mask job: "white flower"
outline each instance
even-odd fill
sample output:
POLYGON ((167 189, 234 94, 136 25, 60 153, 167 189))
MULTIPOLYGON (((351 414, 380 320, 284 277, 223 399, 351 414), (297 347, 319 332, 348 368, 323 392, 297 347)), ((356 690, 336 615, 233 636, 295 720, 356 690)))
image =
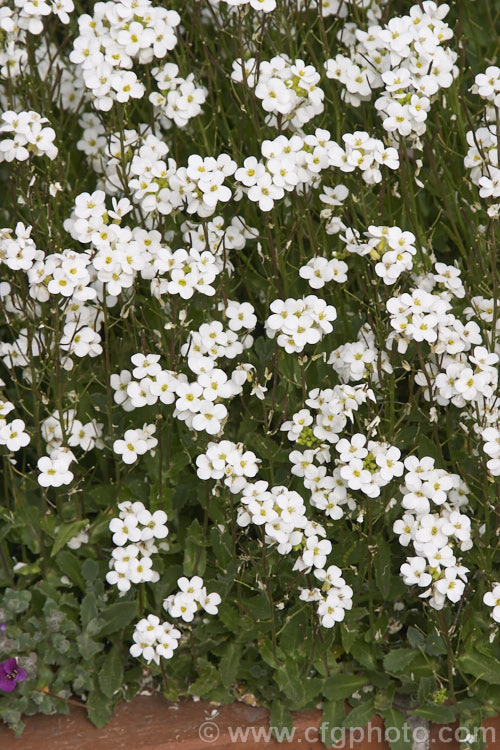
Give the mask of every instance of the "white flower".
POLYGON ((214 615, 218 613, 218 606, 221 602, 221 596, 217 593, 213 592, 213 593, 207 595, 200 598, 200 603, 204 610, 209 614, 214 615))
POLYGON ((0 421, 0 445, 5 445, 9 451, 15 452, 29 444, 30 440, 29 435, 24 431, 25 425, 24 421, 19 419, 14 419, 13 421, 2 426, 0 421))
POLYGON ((113 533, 113 543, 118 546, 122 546, 129 542, 138 542, 141 538, 141 531, 138 527, 138 520, 134 515, 130 515, 124 520, 117 518, 113 518, 109 524, 109 528, 113 533))
POLYGON ((162 510, 158 510, 152 513, 146 509, 142 509, 137 515, 138 522, 144 527, 141 532, 141 540, 145 541, 153 538, 160 539, 164 539, 168 534, 168 529, 166 525, 167 517, 166 513, 162 510))
POLYGON ((401 574, 406 585, 412 585, 417 584, 418 586, 425 587, 429 586, 432 581, 432 577, 429 573, 425 572, 427 565, 426 560, 421 557, 415 557, 411 558, 407 558, 407 562, 401 566, 401 574))
POLYGON ((137 460, 138 456, 144 454, 148 449, 147 444, 145 439, 139 435, 137 430, 130 429, 125 432, 124 439, 114 440, 113 447, 114 452, 121 455, 125 464, 132 464, 137 460))
POLYGON ((457 571, 452 567, 447 567, 445 571, 444 578, 440 579, 435 583, 435 587, 442 595, 446 595, 447 598, 454 603, 459 601, 465 588, 465 585, 463 581, 457 579, 457 571))
POLYGON ((484 604, 488 606, 493 608, 491 615, 495 622, 500 623, 500 584, 498 583, 494 585, 492 590, 484 594, 483 599, 484 604))
POLYGON ((136 630, 133 635, 134 644, 130 648, 130 654, 136 658, 142 656, 149 664, 152 660, 159 665, 159 656, 155 649, 155 636, 146 630, 136 630))
POLYGON ((307 538, 306 547, 302 554, 302 560, 307 567, 313 566, 317 568, 324 568, 326 561, 327 555, 331 552, 332 546, 330 541, 325 539, 320 540, 316 534, 307 538))
POLYGON ((202 400, 199 403, 199 412, 193 417, 192 424, 193 428, 197 431, 203 430, 211 435, 215 435, 221 431, 222 422, 227 415, 227 408, 222 404, 216 404, 212 401, 202 400))
POLYGON ((66 457, 62 456, 53 457, 43 456, 38 460, 37 465, 40 472, 38 479, 38 483, 43 487, 48 487, 50 486, 57 487, 71 483, 74 477, 73 473, 68 469, 70 461, 66 457))

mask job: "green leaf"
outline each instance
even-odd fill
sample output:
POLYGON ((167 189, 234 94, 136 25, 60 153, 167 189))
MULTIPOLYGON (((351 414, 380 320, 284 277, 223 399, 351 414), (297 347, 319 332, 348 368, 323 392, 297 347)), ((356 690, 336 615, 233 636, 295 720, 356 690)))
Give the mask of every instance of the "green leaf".
POLYGON ((14 589, 8 588, 4 590, 2 600, 2 607, 5 607, 11 614, 19 614, 27 610, 32 599, 32 595, 31 591, 18 591, 14 589))
POLYGON ((97 605, 96 598, 94 593, 89 593, 83 598, 80 610, 80 616, 82 627, 85 630, 87 626, 90 621, 97 618, 97 605))
POLYGON ((232 633, 236 634, 240 633, 244 626, 243 624, 244 620, 239 614, 237 608, 232 606, 226 602, 222 602, 218 610, 218 617, 222 622, 232 633))
POLYGON ((443 655, 447 653, 447 649, 445 639, 441 634, 436 632, 432 632, 427 638, 425 648, 426 652, 430 655, 435 656, 443 655))
POLYGON ((500 685, 500 671, 494 661, 486 656, 478 653, 474 650, 459 657, 458 663, 462 671, 475 677, 484 680, 493 685, 500 685))
POLYGON ((391 552, 389 544, 387 541, 380 541, 377 551, 373 559, 376 583, 378 588, 382 594, 384 599, 388 599, 390 594, 391 582, 391 552))
POLYGON ((380 689, 376 692, 374 700, 374 706, 378 713, 389 710, 392 707, 396 685, 394 680, 390 682, 387 688, 380 689))
POLYGON ((415 650, 402 648, 400 649, 394 649, 384 656, 383 663, 384 668, 389 672, 396 673, 404 671, 412 662, 418 654, 415 650))
POLYGON ((346 716, 341 725, 348 728, 363 727, 371 720, 375 713, 374 704, 374 699, 372 698, 357 706, 346 716))
POLYGON ((86 661, 91 661, 98 653, 104 649, 104 644, 96 641, 86 633, 84 633, 77 636, 76 641, 81 657, 86 661))
POLYGON ((117 602, 111 605, 103 611, 101 616, 105 623, 99 633, 99 637, 107 636, 113 633, 120 631, 128 625, 137 615, 137 603, 134 601, 125 601, 123 602, 117 602))
POLYGON ((361 675, 341 674, 336 674, 329 678, 325 681, 323 691, 326 698, 331 701, 340 701, 352 696, 352 694, 364 686, 368 684, 369 681, 367 677, 361 675))
MULTIPOLYGON (((500 686, 491 685, 481 680, 476 682, 472 688, 474 695, 478 697, 482 706, 489 710, 495 711, 497 714, 500 710, 500 686)), ((460 706, 463 706, 463 701, 461 701, 460 706)))
POLYGON ((282 692, 294 703, 299 703, 303 702, 305 697, 303 681, 296 663, 289 658, 284 667, 281 667, 275 670, 274 677, 282 692))
POLYGON ((452 723, 455 721, 457 714, 455 706, 443 705, 434 705, 430 704, 414 710, 413 709, 412 713, 428 720, 432 722, 441 724, 446 723, 452 723))
POLYGON ((413 649, 417 649, 420 647, 424 647, 426 640, 424 635, 418 630, 412 626, 409 626, 407 632, 407 638, 410 645, 413 649))
POLYGON ((82 574, 85 580, 89 583, 93 583, 97 576, 98 572, 98 565, 96 561, 91 558, 85 560, 82 566, 82 574))
POLYGON ((232 687, 236 679, 242 651, 242 646, 232 641, 228 645, 220 661, 219 668, 222 683, 228 690, 232 687))
POLYGON ((81 562, 76 555, 75 555, 68 550, 62 550, 56 555, 55 559, 60 571, 74 583, 84 592, 86 588, 85 582, 81 573, 81 562))
POLYGON ((295 608, 291 608, 287 614, 287 620, 285 624, 281 629, 279 640, 279 644, 282 650, 286 653, 302 650, 305 646, 303 633, 309 622, 304 603, 301 601, 295 608))
POLYGON ((404 716, 401 712, 393 707, 381 712, 381 715, 384 720, 385 733, 386 740, 390 743, 391 750, 412 750, 413 740, 411 729, 404 716))
POLYGON ((275 699, 272 704, 270 714, 269 725, 273 735, 279 742, 288 739, 292 736, 293 722, 291 712, 286 708, 281 700, 275 699))
POLYGON ((110 698, 119 690, 122 684, 123 676, 123 662, 121 650, 118 646, 114 646, 106 656, 104 660, 98 675, 98 679, 99 685, 104 695, 110 698))
POLYGON ((230 535, 227 533, 222 534, 217 527, 213 527, 210 531, 210 542, 217 561, 225 570, 229 566, 232 560, 232 552, 230 547, 231 539, 230 535))
POLYGON ((370 670, 377 671, 377 667, 375 659, 374 659, 372 646, 363 641, 355 641, 351 648, 351 654, 359 663, 363 667, 370 670))
POLYGON ((434 674, 437 668, 437 661, 430 659, 424 654, 418 651, 414 652, 415 657, 408 668, 408 670, 405 674, 406 678, 418 682, 421 678, 431 676, 434 674))
POLYGON ((55 556, 60 550, 88 524, 88 521, 84 520, 80 520, 69 524, 63 524, 57 531, 52 549, 50 553, 51 557, 55 556))
POLYGON ((189 695, 196 695, 202 697, 206 696, 216 687, 220 685, 219 674, 215 666, 206 659, 200 658, 197 665, 199 675, 195 682, 191 684, 188 691, 189 695))
POLYGON ((184 575, 189 577, 195 574, 203 576, 206 566, 206 549, 203 543, 203 531, 199 522, 196 518, 188 528, 184 544, 185 548, 183 569, 184 575))
POLYGON ((99 690, 95 689, 89 693, 88 700, 88 719, 98 728, 102 728, 107 724, 112 714, 112 707, 109 701, 99 690))
POLYGON ((259 643, 259 653, 265 662, 274 669, 279 669, 285 660, 285 655, 279 647, 276 648, 276 656, 275 658, 271 639, 267 638, 260 642, 259 643))
POLYGON ((253 614, 260 620, 269 620, 271 615, 271 611, 268 596, 263 592, 243 601, 245 608, 253 614))
POLYGON ((323 704, 321 723, 319 730, 319 737, 322 743, 327 747, 331 747, 336 744, 342 739, 343 735, 342 723, 346 715, 344 700, 326 701, 323 704))
POLYGON ((359 627, 356 623, 344 622, 340 624, 340 628, 342 644, 345 652, 349 654, 354 643, 359 636, 359 627))
POLYGON ((435 459, 438 463, 442 460, 438 449, 434 441, 424 434, 421 434, 419 438, 418 449, 421 459, 425 456, 429 456, 435 459))
POLYGON ((418 692, 418 699, 419 703, 424 703, 429 696, 435 692, 437 684, 434 676, 427 676, 421 678, 419 683, 418 692))

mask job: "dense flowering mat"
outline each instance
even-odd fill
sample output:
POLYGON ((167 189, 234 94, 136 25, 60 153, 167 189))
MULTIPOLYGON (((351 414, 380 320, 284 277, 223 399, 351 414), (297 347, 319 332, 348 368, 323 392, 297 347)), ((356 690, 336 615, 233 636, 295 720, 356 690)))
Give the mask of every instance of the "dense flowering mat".
MULTIPOLYGON (((20 732, 22 713, 65 711, 72 700, 85 704, 95 725, 105 724, 117 703, 145 689, 227 703, 237 698, 270 708, 273 727, 290 725, 291 711, 321 705, 329 726, 362 726, 375 711, 400 731, 407 711, 436 722, 459 721, 471 730, 500 709, 498 556, 500 440, 498 381, 500 314, 497 232, 500 213, 500 68, 495 66, 497 10, 492 3, 414 4, 390 0, 208 0, 156 5, 148 0, 81 3, 71 0, 9 0, 0 7, 0 300, 0 449, 2 457, 0 652, 0 717, 20 732)), ((392 750, 410 746, 399 734, 392 750)))

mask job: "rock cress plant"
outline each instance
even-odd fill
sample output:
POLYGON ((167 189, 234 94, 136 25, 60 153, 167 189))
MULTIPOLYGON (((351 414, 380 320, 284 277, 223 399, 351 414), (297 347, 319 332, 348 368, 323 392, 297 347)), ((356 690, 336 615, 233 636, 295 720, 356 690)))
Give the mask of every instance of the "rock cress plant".
POLYGON ((473 728, 500 710, 498 668, 500 419, 498 381, 500 310, 498 257, 500 76, 492 30, 499 15, 493 4, 334 0, 207 0, 190 4, 129 0, 85 4, 72 0, 6 1, 0 9, 0 448, 2 468, 0 555, 0 716, 19 733, 22 713, 62 711, 78 700, 98 727, 106 723, 118 702, 144 690, 228 702, 236 699, 270 708, 273 727, 291 725, 291 711, 321 705, 325 726, 362 726, 378 711, 388 728, 403 729, 410 715, 473 728))

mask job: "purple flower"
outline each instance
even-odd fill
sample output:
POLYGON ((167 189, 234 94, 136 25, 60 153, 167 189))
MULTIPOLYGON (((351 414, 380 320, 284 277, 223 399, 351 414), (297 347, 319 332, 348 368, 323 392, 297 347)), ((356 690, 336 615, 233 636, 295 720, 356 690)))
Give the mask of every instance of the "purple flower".
POLYGON ((15 689, 16 683, 26 680, 26 672, 23 668, 19 667, 15 658, 10 658, 0 664, 0 690, 4 692, 11 692, 15 689))

